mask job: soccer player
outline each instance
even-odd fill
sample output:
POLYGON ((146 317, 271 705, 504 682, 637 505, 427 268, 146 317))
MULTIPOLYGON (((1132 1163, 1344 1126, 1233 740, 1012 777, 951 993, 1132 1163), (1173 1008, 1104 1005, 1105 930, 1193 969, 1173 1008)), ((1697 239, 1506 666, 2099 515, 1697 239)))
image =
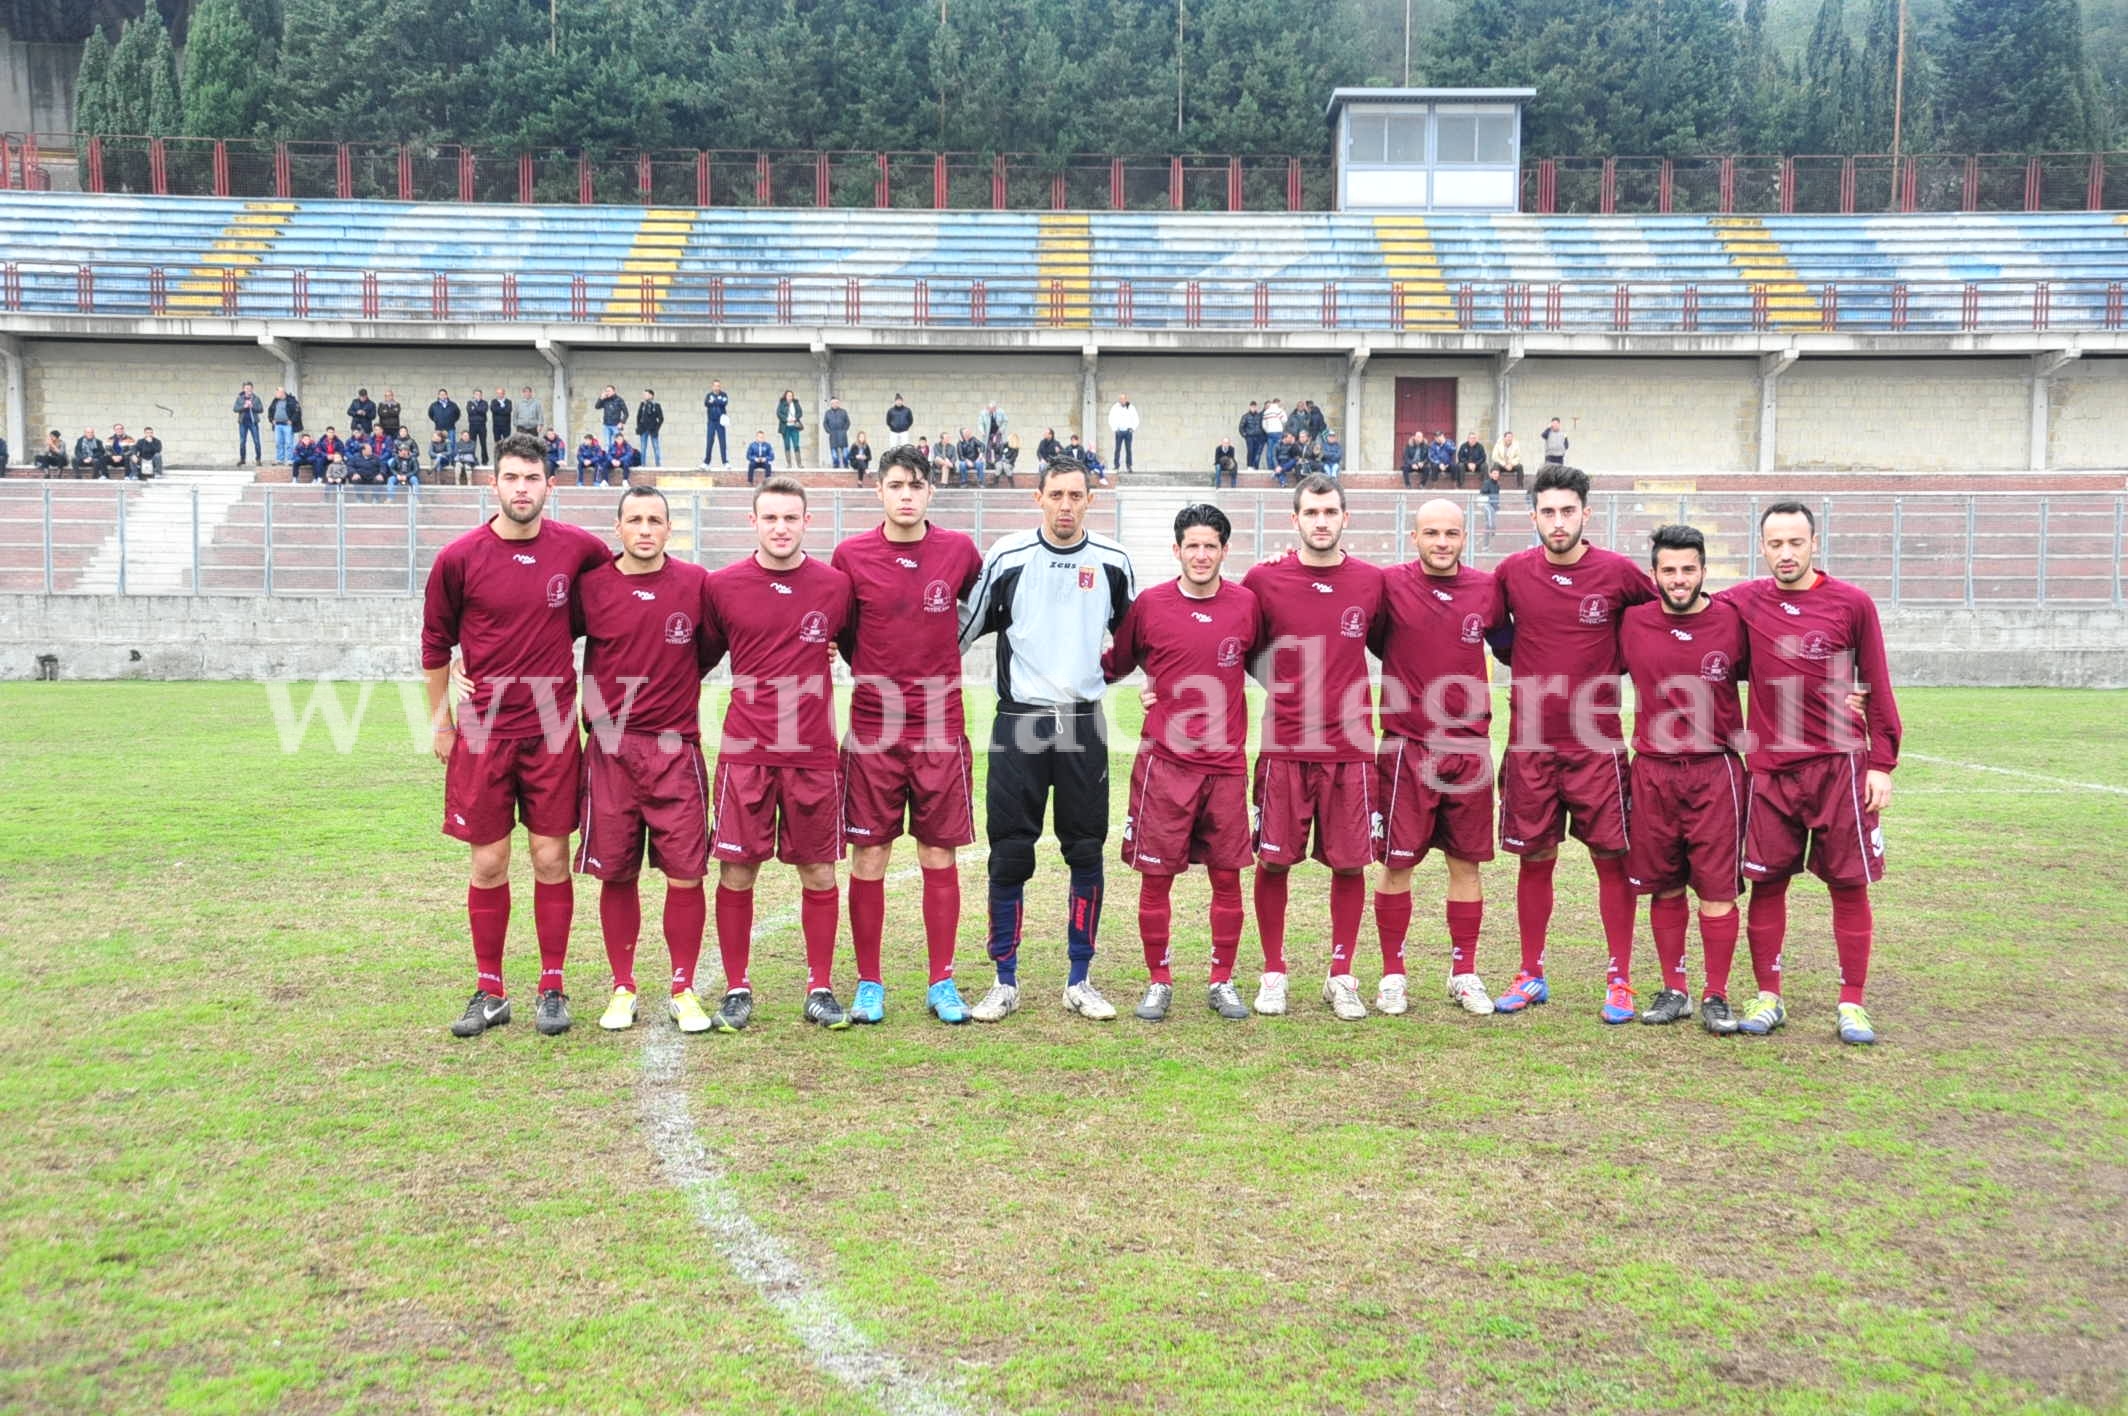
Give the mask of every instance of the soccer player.
POLYGON ((970 1012, 978 1022, 998 1022, 1018 1008, 1017 959, 1024 917, 1024 887, 1034 868, 1034 848, 1054 792, 1053 824, 1070 876, 1067 928, 1068 975, 1063 1000, 1066 1009, 1094 1021, 1112 1020, 1117 1014, 1091 981, 1104 883, 1103 860, 1109 820, 1109 766, 1101 659, 1104 636, 1113 632, 1136 594, 1131 560, 1121 544, 1086 529, 1094 498, 1086 466, 1068 456, 1043 464, 1036 485, 1040 527, 1005 537, 992 547, 962 618, 960 645, 964 651, 984 634, 997 633, 997 708, 992 730, 986 799, 989 841, 989 954, 996 967, 996 983, 970 1012))
POLYGON ((906 828, 915 837, 929 969, 928 1010, 943 1023, 966 1023, 969 1014, 953 977, 961 899, 955 848, 973 843, 972 752, 965 736, 958 612, 981 574, 982 556, 969 536, 929 524, 930 467, 911 445, 891 448, 881 460, 878 490, 885 515, 879 527, 844 540, 833 552, 832 565, 851 581, 855 607, 839 644, 853 675, 849 728, 841 755, 843 831, 852 851, 847 905, 859 979, 851 1012, 857 1023, 883 1022, 885 1001, 881 964, 886 878, 895 840, 906 828))
POLYGON ((712 1025, 692 985, 705 933, 707 774, 699 742, 702 637, 708 614, 708 571, 665 554, 671 517, 665 495, 648 486, 631 488, 618 501, 616 529, 621 555, 586 573, 577 587, 576 627, 585 640, 583 717, 586 726, 580 837, 574 869, 602 881, 599 914, 614 987, 599 1026, 616 1031, 633 1026, 638 1011, 634 959, 641 923, 639 878, 645 857, 667 877, 662 926, 671 965, 669 1014, 684 1033, 703 1033, 712 1025))
POLYGON ((1494 857, 1492 833, 1494 764, 1490 741, 1491 699, 1486 666, 1486 639, 1499 635, 1506 622, 1494 575, 1462 564, 1467 528, 1462 510, 1452 501, 1434 498, 1416 509, 1410 534, 1418 559, 1384 572, 1384 612, 1375 626, 1372 646, 1382 661, 1382 739, 1376 755, 1376 795, 1384 821, 1378 854, 1384 870, 1373 901, 1384 970, 1376 1006, 1386 1014, 1406 1010, 1405 947, 1412 912, 1411 887, 1414 869, 1431 850, 1440 850, 1447 872, 1446 925, 1450 948, 1446 997, 1472 1015, 1490 1015, 1495 1006, 1475 968, 1484 907, 1480 865, 1494 857))
POLYGON ((476 989, 451 1032, 470 1038, 511 1020, 502 962, 510 912, 510 837, 519 819, 525 824, 535 879, 534 914, 541 964, 534 1024, 543 1035, 557 1035, 571 1026, 563 975, 574 905, 567 841, 577 819, 581 751, 575 727, 576 691, 571 603, 578 577, 609 558, 606 543, 590 533, 543 517, 552 478, 538 440, 512 436, 497 448, 494 488, 500 509, 488 522, 453 541, 437 555, 426 584, 421 650, 435 755, 446 767, 443 832, 472 848, 467 910, 476 967, 476 989), (448 705, 452 650, 456 648, 475 687, 453 715, 448 705))
POLYGON ((1149 702, 1139 750, 1132 769, 1122 849, 1123 861, 1140 873, 1139 928, 1149 975, 1149 988, 1134 1014, 1145 1021, 1165 1020, 1172 1002, 1170 893, 1174 879, 1193 863, 1204 863, 1211 882, 1209 1008, 1227 1021, 1243 1021, 1250 1015, 1231 982, 1244 920, 1239 873, 1248 862, 1245 664, 1260 638, 1261 620, 1253 593, 1221 577, 1231 532, 1229 518, 1215 505, 1186 506, 1174 520, 1179 578, 1150 589, 1133 600, 1101 665, 1111 683, 1144 666, 1149 702))
POLYGON ((1652 583, 1631 559, 1585 541, 1589 478, 1578 468, 1548 465, 1530 487, 1531 516, 1541 544, 1506 556, 1494 572, 1513 624, 1510 741, 1500 780, 1500 831, 1502 848, 1522 858, 1516 894, 1521 970, 1495 1008, 1512 1014, 1549 1000, 1545 960, 1558 846, 1568 833, 1588 846, 1598 880, 1599 910, 1608 947, 1608 986, 1601 1014, 1606 1022, 1629 1022, 1636 1014, 1630 973, 1636 907, 1625 870, 1627 761, 1621 734, 1617 625, 1623 609, 1655 598, 1652 583))
POLYGON ((1741 1032, 1764 1036, 1786 1021, 1780 986, 1788 883, 1805 865, 1829 886, 1840 986, 1836 1033, 1843 1043, 1868 1045, 1877 1038, 1863 1003, 1874 929, 1867 887, 1883 877, 1885 851, 1879 816, 1889 805, 1902 732, 1876 607, 1867 594, 1814 568, 1818 545, 1813 514, 1802 502, 1784 501, 1766 507, 1760 523, 1761 551, 1772 576, 1731 587, 1721 595, 1739 610, 1749 635, 1751 792, 1746 811, 1742 874, 1753 882, 1746 931, 1760 992, 1738 1021, 1741 1032))
POLYGON ((1749 656, 1743 621, 1729 601, 1705 594, 1705 541, 1699 529, 1666 524, 1651 537, 1651 563, 1660 599, 1626 609, 1619 626, 1620 652, 1636 693, 1627 878, 1636 893, 1651 895, 1648 914, 1664 985, 1640 1016, 1642 1024, 1664 1025, 1693 1015, 1684 964, 1689 888, 1698 901, 1704 970, 1699 1016, 1708 1033, 1733 1034, 1738 1026, 1725 998, 1737 937, 1744 806, 1750 785, 1736 746, 1742 739, 1743 713, 1739 690, 1749 656))
POLYGON ((811 519, 802 482, 775 475, 756 488, 749 519, 758 540, 755 553, 710 575, 705 669, 730 652, 732 686, 711 794, 711 853, 720 865, 714 917, 727 992, 711 1024, 720 1032, 738 1032, 751 1022, 750 939, 754 914, 753 888, 761 864, 773 857, 796 868, 802 889, 801 922, 807 965, 806 1021, 834 1030, 847 1028, 851 1019, 831 990, 839 908, 834 869, 843 852, 838 754, 833 721, 829 652, 851 617, 849 577, 806 554, 802 542, 811 519))
MULTIPOLYGON (((1323 995, 1339 1019, 1356 1022, 1367 1016, 1351 967, 1365 905, 1365 867, 1373 860, 1376 821, 1374 708, 1367 656, 1368 638, 1382 609, 1382 570, 1344 551, 1340 542, 1348 521, 1342 486, 1328 477, 1310 474, 1295 486, 1292 522, 1301 540, 1297 553, 1252 566, 1242 582, 1257 597, 1264 633, 1250 672, 1267 687, 1254 783, 1256 870, 1253 897, 1265 961, 1254 1005, 1256 1012, 1274 1016, 1287 1011, 1287 970, 1284 943, 1290 869, 1311 854, 1333 872, 1330 891, 1331 955, 1323 995)), ((1386 1001, 1398 1012, 1401 988, 1386 1001)))

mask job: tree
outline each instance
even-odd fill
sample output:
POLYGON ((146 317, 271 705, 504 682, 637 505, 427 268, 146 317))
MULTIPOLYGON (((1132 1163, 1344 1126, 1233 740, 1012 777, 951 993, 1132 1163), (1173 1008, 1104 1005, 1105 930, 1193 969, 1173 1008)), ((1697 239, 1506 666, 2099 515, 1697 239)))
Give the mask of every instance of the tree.
POLYGON ((274 81, 274 61, 278 46, 275 34, 256 29, 241 0, 203 0, 191 18, 184 58, 182 131, 198 137, 249 137, 264 132, 274 81))
POLYGON ((1856 90, 1859 77, 1851 39, 1847 35, 1844 0, 1822 0, 1806 47, 1800 74, 1802 93, 1797 126, 1791 135, 1800 151, 1808 153, 1845 154, 1858 151, 1862 141, 1860 105, 1856 90))
POLYGON ((1949 143, 1960 150, 1976 152, 2082 151, 2100 147, 2105 128, 2096 79, 2084 57, 2081 15, 2076 0, 2024 0, 2014 5, 1995 0, 1947 0, 1941 43, 1943 87, 1957 101, 1947 106, 1944 125, 1949 143))
POLYGON ((110 121, 107 93, 111 60, 111 46, 99 24, 84 44, 75 80, 75 130, 83 135, 113 132, 110 121))

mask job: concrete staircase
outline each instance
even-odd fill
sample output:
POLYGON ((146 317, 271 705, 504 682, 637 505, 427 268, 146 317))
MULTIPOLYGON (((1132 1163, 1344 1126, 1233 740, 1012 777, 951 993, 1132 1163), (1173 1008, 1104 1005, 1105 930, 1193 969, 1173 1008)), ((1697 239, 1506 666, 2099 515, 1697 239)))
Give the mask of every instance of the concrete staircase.
POLYGON ((254 474, 246 469, 225 468, 200 470, 173 470, 141 487, 136 497, 128 501, 123 519, 90 558, 73 589, 85 593, 117 593, 121 587, 129 594, 176 594, 191 590, 195 547, 195 498, 197 506, 197 545, 205 547, 253 482, 254 474))

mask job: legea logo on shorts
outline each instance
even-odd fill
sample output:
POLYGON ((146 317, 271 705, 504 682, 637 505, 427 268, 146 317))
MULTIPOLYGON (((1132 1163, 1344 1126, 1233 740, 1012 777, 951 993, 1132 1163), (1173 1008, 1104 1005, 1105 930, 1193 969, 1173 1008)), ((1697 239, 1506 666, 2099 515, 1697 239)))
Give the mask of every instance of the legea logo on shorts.
POLYGON ((550 608, 558 608, 567 605, 569 597, 569 581, 566 575, 556 574, 547 582, 547 603, 550 608))
POLYGON ((1217 650, 1217 665, 1222 668, 1238 667, 1242 663, 1243 647, 1239 638, 1229 636, 1221 641, 1217 650))
POLYGON ((1343 636, 1349 638, 1363 638, 1366 631, 1366 618, 1363 611, 1357 606, 1348 606, 1340 615, 1340 631, 1343 636))
POLYGON ((693 625, 688 616, 683 613, 674 613, 667 618, 664 628, 664 638, 666 643, 676 645, 688 643, 692 636, 693 625))
POLYGON ((932 580, 924 588, 922 599, 922 609, 928 613, 944 613, 952 606, 953 598, 950 589, 944 580, 932 580))
POLYGON ((1603 597, 1599 595, 1588 595, 1581 600, 1579 608, 1579 620, 1584 625, 1602 625, 1608 623, 1608 607, 1603 597))
POLYGON ((802 642, 811 643, 824 643, 826 639, 826 623, 824 614, 816 610, 807 612, 800 621, 798 633, 802 642))

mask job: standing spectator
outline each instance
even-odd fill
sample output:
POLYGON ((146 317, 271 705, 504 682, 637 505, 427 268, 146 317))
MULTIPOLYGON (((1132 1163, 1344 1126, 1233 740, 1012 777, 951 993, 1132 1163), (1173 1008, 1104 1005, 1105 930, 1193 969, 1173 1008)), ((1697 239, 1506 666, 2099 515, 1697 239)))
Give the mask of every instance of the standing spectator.
POLYGON ((490 458, 488 437, 490 406, 477 384, 469 395, 465 408, 468 447, 475 466, 485 466, 490 458))
POLYGON ((82 436, 75 440, 72 453, 72 466, 77 475, 82 477, 105 478, 108 474, 109 462, 106 444, 97 434, 93 427, 86 427, 82 436))
POLYGON ((821 429, 827 441, 830 467, 840 469, 847 465, 848 439, 850 424, 849 415, 838 398, 831 398, 821 422, 821 429))
POLYGON ((1308 441, 1312 443, 1321 441, 1328 431, 1327 419, 1319 404, 1311 399, 1307 401, 1308 441))
POLYGON ((314 439, 306 434, 298 436, 291 455, 290 470, 292 483, 301 483, 307 480, 322 483, 325 479, 326 458, 314 439))
POLYGON ((1008 415, 1002 411, 996 401, 992 399, 978 415, 976 426, 977 435, 985 445, 989 460, 995 463, 998 452, 1002 449, 1008 429, 1008 415))
POLYGON ((967 486, 982 486, 984 470, 984 445, 972 429, 964 426, 956 448, 956 466, 960 483, 967 486))
POLYGON ((351 432, 366 436, 376 429, 378 411, 377 404, 370 398, 367 387, 358 388, 357 394, 345 410, 350 422, 351 432))
POLYGON ((544 410, 541 402, 530 386, 523 386, 513 409, 514 431, 542 435, 556 431, 544 423, 544 410))
POLYGON ((141 436, 134 445, 134 454, 143 480, 164 475, 164 446, 152 426, 144 426, 141 436))
POLYGON ((855 472, 858 485, 862 485, 873 459, 873 453, 865 430, 858 430, 847 453, 847 466, 855 472))
POLYGON ((1464 475, 1469 475, 1474 486, 1482 479, 1488 459, 1487 448, 1473 430, 1456 449, 1456 485, 1459 491, 1462 487, 1464 475))
POLYGON ((714 454, 723 468, 729 468, 728 440, 727 433, 729 422, 729 396, 723 389, 720 381, 713 380, 703 400, 707 424, 703 470, 710 469, 714 454))
POLYGON ((1213 477, 1212 486, 1215 491, 1221 486, 1223 477, 1229 487, 1238 487, 1239 461, 1232 439, 1223 437, 1214 451, 1212 462, 1213 477))
POLYGON ((1481 469, 1476 486, 1481 496, 1485 522, 1484 537, 1481 548, 1489 548, 1496 526, 1500 494, 1499 465, 1489 460, 1481 469))
POLYGON ((643 454, 630 444, 625 431, 617 434, 613 446, 608 449, 608 460, 613 486, 629 485, 632 481, 632 472, 644 464, 643 454))
POLYGON ((610 451, 617 435, 629 416, 628 407, 624 399, 619 396, 613 385, 607 385, 593 404, 603 430, 601 441, 604 447, 610 451))
POLYGON ((1561 419, 1553 417, 1542 435, 1543 461, 1547 467, 1564 465, 1570 442, 1562 427, 1561 419))
POLYGON ((1427 481, 1429 462, 1426 442, 1421 431, 1413 430, 1403 447, 1400 460, 1400 469, 1403 487, 1410 488, 1416 486, 1423 489, 1427 481))
POLYGON ((1252 470, 1259 470, 1267 439, 1264 413, 1257 401, 1252 400, 1240 421, 1238 431, 1242 437, 1247 451, 1247 465, 1252 470))
POLYGON ((1274 449, 1288 429, 1288 417, 1279 400, 1274 398, 1267 401, 1261 413, 1262 426, 1266 441, 1265 449, 1267 466, 1275 463, 1274 449))
POLYGON ((661 404, 657 400, 654 390, 646 388, 635 412, 635 430, 643 451, 642 456, 645 465, 662 466, 661 432, 664 416, 661 404))
POLYGON ((1521 448, 1516 441, 1514 432, 1504 431, 1492 450, 1491 461, 1496 480, 1508 475, 1512 475, 1518 488, 1526 485, 1521 448))
POLYGON ((993 471, 989 485, 1003 484, 1010 487, 1016 487, 1016 468, 1021 449, 1020 439, 1017 434, 1008 433, 1004 437, 1003 443, 992 463, 993 471))
POLYGON ((1127 471, 1134 471, 1134 435, 1139 425, 1139 413, 1127 394, 1121 394, 1108 412, 1108 420, 1114 443, 1112 462, 1118 476, 1127 471))
POLYGON ((1437 431, 1428 448, 1429 466, 1429 481, 1445 481, 1454 475, 1455 451, 1446 431, 1437 431))
POLYGON ((268 401, 267 417, 276 435, 276 462, 286 461, 292 452, 295 435, 301 431, 299 402, 283 387, 277 387, 272 398, 268 401))
POLYGON ((245 461, 245 448, 248 441, 254 463, 263 464, 263 457, 260 436, 260 421, 266 410, 252 383, 245 381, 232 406, 237 418, 239 436, 239 456, 237 466, 241 468, 245 461))
POLYGON ((447 389, 439 388, 435 399, 428 408, 427 415, 434 429, 443 433, 450 454, 455 457, 458 444, 458 428, 462 414, 461 408, 450 396, 447 389))
POLYGON ((517 431, 513 406, 503 386, 497 386, 489 402, 490 422, 497 444, 517 431))
POLYGON ((889 434, 885 446, 890 449, 910 442, 908 434, 914 424, 913 410, 906 403, 902 395, 897 392, 885 416, 885 426, 889 434))
POLYGON ((1343 467, 1342 445, 1334 430, 1325 428, 1321 444, 1321 454, 1324 473, 1334 479, 1341 478, 1343 467))
POLYGON ((1281 435, 1274 454, 1274 468, 1277 485, 1283 487, 1289 485, 1289 479, 1297 477, 1301 454, 1300 445, 1296 436, 1290 431, 1281 435))
POLYGON ((752 486, 758 473, 764 481, 773 476, 773 466, 775 459, 775 448, 767 441, 765 429, 757 429, 753 441, 745 448, 745 456, 748 485, 752 486))
POLYGON ((397 438, 402 430, 402 408, 396 393, 388 387, 377 407, 377 426, 387 437, 397 438))
POLYGON ((787 468, 794 470, 801 464, 801 437, 803 425, 803 408, 794 389, 786 388, 778 402, 776 413, 787 468))
POLYGON ((138 479, 139 472, 134 440, 130 438, 122 423, 114 423, 107 444, 108 465, 127 480, 138 479))
POLYGON ((1045 428, 1043 436, 1038 443, 1035 460, 1038 466, 1045 466, 1056 457, 1064 453, 1064 445, 1057 439, 1053 428, 1045 428))
POLYGON ((602 484, 609 464, 607 452, 596 434, 586 431, 576 449, 575 459, 577 487, 602 484))

